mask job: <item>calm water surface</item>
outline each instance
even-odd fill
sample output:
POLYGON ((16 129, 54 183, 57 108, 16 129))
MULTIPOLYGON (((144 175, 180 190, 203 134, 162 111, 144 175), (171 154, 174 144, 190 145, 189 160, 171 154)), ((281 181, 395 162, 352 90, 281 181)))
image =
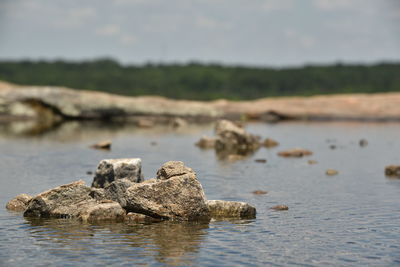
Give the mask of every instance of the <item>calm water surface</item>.
POLYGON ((201 150, 193 145, 202 135, 213 133, 211 126, 199 126, 176 130, 163 127, 151 129, 86 125, 72 122, 40 135, 32 135, 36 130, 20 124, 0 128, 0 266, 94 266, 102 265, 129 266, 134 265, 157 266, 171 265, 180 266, 345 266, 400 266, 400 179, 389 179, 384 176, 384 166, 391 164, 400 164, 400 124, 315 123, 251 124, 246 127, 251 132, 280 141, 281 145, 273 149, 262 148, 255 154, 241 161, 231 162, 219 160, 213 150, 201 150), (208 224, 185 223, 129 224, 104 224, 96 225, 75 223, 68 220, 36 220, 23 218, 21 214, 9 212, 4 208, 7 201, 19 193, 36 194, 47 189, 79 179, 91 183, 93 177, 85 173, 94 170, 102 158, 142 157, 145 177, 152 178, 163 163, 169 160, 181 160, 196 171, 208 198, 249 202, 257 207, 257 218, 253 220, 213 221, 208 224), (278 150, 302 146, 315 152, 313 156, 300 159, 286 159, 276 156, 278 150), (110 152, 88 149, 89 144, 105 139, 113 140, 113 146, 110 152), (269 209, 278 203, 290 206, 288 211, 276 212, 269 209), (340 175, 328 177, 324 171, 329 168, 337 169, 340 175), (358 140, 365 137, 370 143, 367 147, 359 147, 358 140), (267 190, 267 195, 252 195, 253 190, 267 190), (258 158, 268 159, 265 165, 253 161, 258 158), (318 160, 318 165, 308 165, 308 159, 318 160))

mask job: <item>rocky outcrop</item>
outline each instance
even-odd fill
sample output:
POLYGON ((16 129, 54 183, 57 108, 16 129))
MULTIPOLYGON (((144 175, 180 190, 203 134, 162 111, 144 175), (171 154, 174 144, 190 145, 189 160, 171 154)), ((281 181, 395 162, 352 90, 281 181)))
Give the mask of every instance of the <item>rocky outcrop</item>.
POLYGON ((209 148, 213 147, 220 158, 224 159, 228 159, 232 155, 242 156, 246 156, 251 154, 255 152, 261 145, 259 137, 251 134, 246 131, 243 127, 230 121, 226 120, 219 120, 216 124, 215 128, 216 138, 203 137, 195 144, 202 148, 209 148))
POLYGON ((25 194, 20 194, 11 200, 6 204, 6 208, 9 210, 14 211, 24 211, 27 207, 32 199, 32 196, 25 194))
POLYGON ((221 200, 208 200, 207 205, 210 211, 212 217, 217 218, 256 218, 256 209, 252 206, 244 202, 225 201, 221 200))
POLYGON ((243 202, 217 201, 207 201, 202 187, 194 171, 179 161, 170 161, 163 164, 157 173, 155 178, 144 181, 138 179, 141 175, 141 159, 118 159, 114 160, 104 160, 100 162, 93 185, 100 185, 105 187, 87 187, 83 181, 77 181, 51 189, 39 194, 32 198, 23 194, 8 202, 7 208, 15 210, 24 210, 24 217, 61 218, 74 218, 86 222, 114 221, 139 222, 153 222, 162 220, 183 221, 209 221, 211 217, 222 217, 251 218, 255 217, 255 208, 243 202), (100 175, 105 179, 99 180, 100 175))
POLYGON ((143 178, 141 172, 141 159, 137 158, 130 159, 110 159, 102 160, 98 166, 96 172, 95 177, 92 184, 92 187, 103 188, 107 186, 116 180, 124 178, 137 183, 143 181, 143 178))

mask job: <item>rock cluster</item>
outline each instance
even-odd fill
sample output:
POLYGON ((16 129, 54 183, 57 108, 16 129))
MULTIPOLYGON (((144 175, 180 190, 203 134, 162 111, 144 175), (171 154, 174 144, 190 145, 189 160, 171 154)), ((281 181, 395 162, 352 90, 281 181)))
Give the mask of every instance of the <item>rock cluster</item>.
POLYGON ((255 208, 246 203, 238 202, 213 200, 207 201, 202 187, 194 171, 178 161, 170 161, 162 165, 155 178, 144 181, 141 174, 141 159, 115 159, 101 161, 97 169, 95 177, 91 187, 86 186, 83 181, 77 181, 48 190, 33 197, 23 194, 16 197, 7 204, 7 210, 24 211, 24 216, 29 217, 75 218, 85 222, 112 221, 141 222, 151 222, 163 220, 186 221, 208 221, 213 217, 255 218, 256 212, 255 208))
POLYGON ((279 144, 274 140, 267 138, 263 143, 260 139, 260 137, 249 133, 240 125, 236 123, 226 120, 220 120, 216 123, 215 130, 216 137, 203 137, 195 144, 198 146, 205 149, 208 148, 214 148, 219 158, 226 159, 232 159, 234 154, 234 158, 242 158, 253 153, 258 150, 261 146, 270 147, 276 146, 279 144))

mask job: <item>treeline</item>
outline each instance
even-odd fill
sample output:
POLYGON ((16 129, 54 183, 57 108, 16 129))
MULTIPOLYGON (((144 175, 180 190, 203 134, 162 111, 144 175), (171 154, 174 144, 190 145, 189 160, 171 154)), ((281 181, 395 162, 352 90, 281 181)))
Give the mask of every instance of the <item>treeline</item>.
POLYGON ((173 98, 206 100, 222 98, 235 99, 252 99, 273 96, 286 96, 366 92, 364 93, 400 91, 400 63, 384 63, 372 65, 348 65, 338 64, 327 66, 309 66, 283 69, 219 65, 191 63, 187 64, 149 64, 138 66, 124 66, 113 60, 107 59, 81 62, 51 61, 0 61, 0 79, 18 84, 63 86, 82 89, 103 91, 123 95, 159 95, 173 98))

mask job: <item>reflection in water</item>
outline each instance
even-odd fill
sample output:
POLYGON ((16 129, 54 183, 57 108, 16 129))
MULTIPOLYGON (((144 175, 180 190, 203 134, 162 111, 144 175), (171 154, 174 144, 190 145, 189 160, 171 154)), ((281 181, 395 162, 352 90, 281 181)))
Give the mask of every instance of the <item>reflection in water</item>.
POLYGON ((105 249, 109 251, 117 245, 120 247, 112 252, 117 257, 141 258, 152 256, 158 262, 170 265, 188 265, 195 257, 199 250, 200 246, 206 235, 209 225, 204 223, 186 223, 164 222, 149 224, 126 224, 122 223, 106 224, 83 224, 74 220, 52 219, 25 218, 29 228, 30 235, 45 245, 49 243, 55 243, 55 247, 61 250, 73 248, 83 253, 94 246, 98 249, 105 249))

